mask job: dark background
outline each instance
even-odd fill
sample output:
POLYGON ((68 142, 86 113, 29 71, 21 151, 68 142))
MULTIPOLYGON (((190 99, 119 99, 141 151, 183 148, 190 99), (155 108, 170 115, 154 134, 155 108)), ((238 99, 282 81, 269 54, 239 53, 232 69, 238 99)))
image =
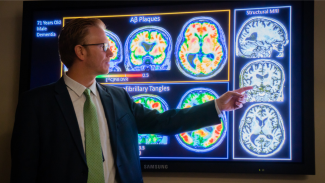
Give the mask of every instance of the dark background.
MULTIPOLYGON (((170 81, 193 81, 193 79, 187 77, 179 71, 175 63, 174 45, 179 34, 184 24, 190 19, 197 16, 208 16, 213 18, 218 21, 226 36, 226 42, 228 45, 229 12, 215 12, 211 13, 180 14, 170 15, 160 15, 161 22, 144 23, 140 22, 134 24, 129 21, 132 16, 126 17, 117 17, 101 18, 107 26, 107 29, 118 35, 124 47, 124 44, 128 36, 133 30, 146 25, 153 25, 160 26, 167 30, 172 37, 173 46, 171 58, 171 71, 150 71, 144 73, 149 73, 150 78, 129 78, 129 82, 152 82, 163 81, 167 83, 170 81)), ((111 15, 111 13, 108 14, 108 9, 88 9, 86 10, 71 10, 38 12, 34 14, 34 34, 32 50, 31 83, 31 89, 43 85, 47 83, 54 82, 60 78, 61 66, 57 49, 58 45, 58 40, 54 37, 36 38, 36 24, 37 20, 54 20, 58 19, 63 21, 63 17, 96 16, 111 15)), ((290 42, 285 48, 284 57, 279 61, 285 69, 285 74, 286 78, 284 90, 284 102, 276 105, 282 115, 286 132, 290 129, 289 122, 289 113, 283 113, 282 111, 289 111, 289 79, 289 58, 290 42)), ((235 40, 237 33, 243 22, 255 15, 246 15, 246 11, 237 11, 236 20, 236 26, 234 23, 234 9, 231 9, 231 29, 236 28, 236 33, 232 32, 230 38, 233 38, 228 46, 230 48, 228 58, 228 63, 234 53, 235 45, 232 44, 235 40)), ((232 118, 229 119, 230 123, 235 125, 234 136, 235 140, 231 138, 230 142, 235 142, 232 145, 239 154, 239 157, 251 157, 253 156, 243 151, 237 137, 238 131, 239 121, 244 112, 250 105, 246 105, 241 109, 236 111, 235 116, 236 121, 233 122, 232 118)), ((281 8, 279 14, 268 14, 263 16, 271 17, 280 20, 286 28, 290 35, 290 13, 288 8, 281 8)), ((231 78, 230 84, 236 81, 234 89, 239 88, 238 81, 240 69, 249 61, 254 60, 236 57, 235 66, 235 78, 231 78)), ((273 158, 284 157, 288 157, 288 153, 291 139, 289 133, 286 133, 286 141, 281 151, 271 157, 273 158)), ((228 64, 226 64, 222 71, 212 78, 204 81, 221 79, 226 81, 228 72, 228 64)), ((128 12, 124 14, 139 14, 143 12, 135 8, 131 9, 126 8, 118 13, 124 15, 120 12, 128 12)), ((48 27, 49 31, 55 31, 58 35, 63 24, 60 26, 53 25, 48 27)), ((141 73, 139 72, 126 72, 122 61, 118 66, 122 69, 122 73, 141 73)), ((301 149, 298 149, 298 155, 295 160, 300 162, 301 156, 301 149)), ((295 53, 299 51, 300 47, 296 46, 292 52, 295 53)), ((171 97, 172 100, 166 99, 168 104, 171 101, 180 101, 171 97)), ((181 93, 178 88, 177 92, 170 92, 174 95, 181 93)), ((277 53, 274 50, 271 59, 275 57, 277 53)), ((104 82, 104 79, 97 79, 98 82, 104 82)), ((163 11, 158 11, 153 13, 165 12, 163 11)), ((181 84, 179 88, 185 88, 181 84)), ((219 94, 220 95, 227 91, 226 90, 219 94)), ((201 156, 204 154, 200 153, 197 155, 201 156)), ((233 129, 232 124, 229 129, 233 129)), ((234 156, 230 153, 229 157, 234 156)), ((224 10, 218 8, 215 10, 224 10)), ((233 71, 233 65, 230 70, 233 71)), ((197 87, 200 85, 191 85, 197 87)), ((291 41, 295 39, 293 36, 291 41)), ((296 144, 300 144, 298 140, 296 144)), ((235 151, 235 157, 237 156, 235 151)))

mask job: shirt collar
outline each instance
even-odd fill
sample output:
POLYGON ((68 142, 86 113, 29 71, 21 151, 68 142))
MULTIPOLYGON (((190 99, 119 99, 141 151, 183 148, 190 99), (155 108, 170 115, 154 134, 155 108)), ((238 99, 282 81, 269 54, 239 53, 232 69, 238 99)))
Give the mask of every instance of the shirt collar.
POLYGON ((93 83, 89 88, 95 96, 97 96, 97 92, 96 83, 97 83, 95 79, 95 83, 94 81, 93 83))
MULTIPOLYGON (((63 78, 65 83, 74 93, 80 97, 80 95, 81 97, 86 88, 85 86, 79 83, 71 78, 67 75, 66 76, 66 72, 64 72, 63 78)), ((94 95, 97 96, 97 91, 96 84, 97 82, 95 81, 89 88, 94 95)))

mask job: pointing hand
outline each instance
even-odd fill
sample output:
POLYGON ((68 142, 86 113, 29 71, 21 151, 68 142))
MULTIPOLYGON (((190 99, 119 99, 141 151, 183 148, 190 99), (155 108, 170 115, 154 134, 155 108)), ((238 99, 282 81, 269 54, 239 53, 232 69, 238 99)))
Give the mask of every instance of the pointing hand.
POLYGON ((238 89, 233 91, 229 91, 223 94, 222 96, 217 99, 216 100, 218 107, 222 113, 223 110, 224 111, 230 111, 238 109, 243 107, 243 104, 246 103, 246 94, 243 94, 245 91, 253 89, 252 85, 247 87, 240 88, 238 89))

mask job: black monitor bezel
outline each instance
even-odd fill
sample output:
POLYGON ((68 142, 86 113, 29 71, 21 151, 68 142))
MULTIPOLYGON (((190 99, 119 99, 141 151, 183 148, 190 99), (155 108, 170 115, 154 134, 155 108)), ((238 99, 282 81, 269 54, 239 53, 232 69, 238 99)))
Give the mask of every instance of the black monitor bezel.
MULTIPOLYGON (((207 172, 230 173, 248 173, 271 174, 302 174, 315 175, 315 143, 314 120, 314 38, 314 22, 314 1, 303 1, 302 4, 302 77, 302 125, 303 132, 302 137, 303 150, 301 163, 279 162, 260 162, 226 161, 173 161, 141 160, 142 171, 155 172, 207 172)), ((30 89, 31 61, 31 48, 33 29, 31 22, 33 21, 33 13, 36 11, 49 11, 73 9, 80 9, 108 7, 112 8, 135 7, 160 6, 166 6, 181 5, 185 2, 135 2, 136 1, 125 2, 77 2, 38 2, 30 2, 24 2, 23 9, 23 13, 21 55, 20 72, 19 91, 19 95, 30 89)), ((208 3, 223 3, 221 2, 186 2, 194 4, 197 3, 201 4, 208 3)), ((267 4, 271 2, 256 2, 256 4, 267 4)))

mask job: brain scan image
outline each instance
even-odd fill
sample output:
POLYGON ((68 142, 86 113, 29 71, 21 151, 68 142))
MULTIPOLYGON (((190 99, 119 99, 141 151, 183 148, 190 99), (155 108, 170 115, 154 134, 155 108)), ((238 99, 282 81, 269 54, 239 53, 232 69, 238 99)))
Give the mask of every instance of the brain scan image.
POLYGON ((282 147, 284 143, 285 139, 285 131, 282 118, 280 114, 277 109, 273 106, 265 103, 261 103, 250 106, 246 111, 244 115, 241 120, 239 128, 240 138, 240 143, 245 150, 249 153, 255 156, 260 157, 264 157, 271 156, 277 153, 282 147))
POLYGON ((124 66, 125 64, 126 71, 157 71, 170 70, 171 66, 172 39, 169 33, 164 29, 160 27, 154 26, 144 26, 133 31, 128 37, 125 46, 125 61, 124 66))
MULTIPOLYGON (((221 124, 216 125, 203 128, 197 130, 191 131, 186 132, 175 135, 178 142, 185 148, 191 151, 197 152, 201 153, 210 151, 218 147, 224 139, 226 135, 227 127, 227 122, 225 118, 221 120, 221 124)), ((194 88, 185 93, 180 102, 177 108, 181 109, 188 108, 205 103, 206 102, 216 99, 219 96, 215 92, 210 89, 206 88, 194 88)))
POLYGON ((284 69, 283 69, 282 65, 275 61, 271 60, 263 59, 250 62, 243 67, 240 73, 239 84, 240 88, 247 86, 253 86, 253 89, 246 91, 247 97, 247 102, 281 102, 284 100, 283 91, 285 79, 284 69))
POLYGON ((117 66, 117 65, 123 61, 122 44, 118 36, 112 32, 108 30, 105 30, 105 33, 107 37, 109 45, 109 49, 113 52, 113 56, 110 59, 109 72, 121 72, 121 68, 117 66))
MULTIPOLYGON (((146 94, 139 94, 141 95, 137 95, 133 96, 134 102, 142 104, 143 106, 150 109, 154 109, 158 111, 160 113, 162 113, 168 110, 168 106, 164 99, 156 95, 146 94)), ((168 136, 157 135, 153 134, 138 134, 138 140, 139 144, 148 144, 146 145, 153 144, 167 144, 167 140, 168 136)))
POLYGON ((139 103, 143 105, 145 107, 150 109, 154 109, 161 113, 162 113, 168 110, 168 106, 164 99, 156 95, 148 94, 139 94, 141 95, 137 95, 133 96, 134 101, 135 103, 139 103))
POLYGON ((177 39, 175 50, 176 64, 178 68, 184 75, 193 79, 207 79, 212 77, 218 74, 223 68, 227 60, 227 51, 226 40, 225 35, 221 27, 217 21, 212 18, 208 17, 195 17, 186 22, 181 31, 177 39))
POLYGON ((166 136, 157 135, 153 134, 139 134, 138 137, 138 144, 142 144, 151 145, 158 144, 167 145, 168 137, 166 136))
POLYGON ((270 58, 273 50, 277 52, 277 57, 284 57, 284 48, 289 42, 287 30, 282 23, 274 19, 265 17, 254 17, 249 19, 244 23, 240 29, 238 35, 237 33, 237 38, 236 55, 241 57, 248 58, 270 58))

